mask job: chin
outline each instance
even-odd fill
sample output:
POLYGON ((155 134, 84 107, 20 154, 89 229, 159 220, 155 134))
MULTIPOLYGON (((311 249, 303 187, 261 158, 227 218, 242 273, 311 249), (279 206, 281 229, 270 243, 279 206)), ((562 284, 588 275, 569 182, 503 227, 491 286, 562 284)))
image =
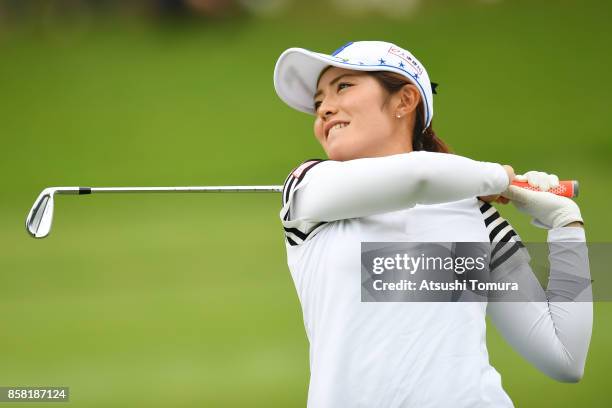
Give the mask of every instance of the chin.
POLYGON ((338 148, 334 148, 326 150, 327 155, 330 160, 339 161, 345 161, 350 160, 356 158, 353 152, 349 150, 340 148, 336 147, 338 148))

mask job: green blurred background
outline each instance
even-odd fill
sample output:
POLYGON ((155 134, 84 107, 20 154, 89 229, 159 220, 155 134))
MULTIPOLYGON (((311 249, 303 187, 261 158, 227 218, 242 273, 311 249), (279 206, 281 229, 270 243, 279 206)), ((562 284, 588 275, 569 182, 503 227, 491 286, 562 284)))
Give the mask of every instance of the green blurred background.
MULTIPOLYGON (((611 167, 609 80, 612 5, 608 2, 586 1, 359 1, 361 10, 349 9, 352 0, 228 2, 206 9, 193 0, 178 7, 172 2, 120 2, 39 1, 0 1, 0 124, 2 188, 0 194, 0 385, 43 385, 70 386, 72 406, 103 407, 215 407, 305 407, 308 379, 308 348, 300 307, 287 266, 281 226, 278 217, 280 198, 277 194, 58 197, 52 235, 44 240, 32 240, 24 230, 25 215, 43 187, 61 185, 124 186, 246 184, 281 184, 289 170, 304 159, 325 156, 312 135, 312 118, 287 108, 276 96, 272 82, 273 66, 283 49, 298 46, 329 53, 347 41, 374 39, 394 42, 410 50, 426 65, 433 81, 440 83, 435 100, 435 129, 460 155, 514 165, 517 173, 536 168, 581 181, 580 203, 590 241, 609 242, 612 222, 607 213, 611 167)), ((559 384, 537 371, 508 346, 490 324, 488 342, 492 363, 502 375, 503 385, 518 407, 612 406, 609 384, 612 304, 595 303, 594 331, 584 379, 578 384, 559 384)), ((545 235, 511 207, 500 209, 526 241, 544 241, 545 235)))

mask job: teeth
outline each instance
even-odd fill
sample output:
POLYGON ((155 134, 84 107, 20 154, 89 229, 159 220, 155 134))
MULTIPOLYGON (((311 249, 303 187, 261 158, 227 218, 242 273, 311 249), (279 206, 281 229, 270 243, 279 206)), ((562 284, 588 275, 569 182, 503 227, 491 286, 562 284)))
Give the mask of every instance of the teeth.
POLYGON ((336 129, 342 128, 348 126, 348 123, 339 123, 335 125, 331 128, 330 127, 330 131, 336 129))

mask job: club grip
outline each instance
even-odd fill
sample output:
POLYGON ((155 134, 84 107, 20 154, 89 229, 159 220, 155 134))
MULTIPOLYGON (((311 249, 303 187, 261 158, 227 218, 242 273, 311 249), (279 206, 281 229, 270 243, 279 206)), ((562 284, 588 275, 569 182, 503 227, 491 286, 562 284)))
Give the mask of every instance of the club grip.
MULTIPOLYGON (((579 189, 579 185, 578 181, 574 180, 565 180, 559 182, 559 186, 549 189, 548 192, 564 197, 573 198, 578 196, 579 189)), ((518 181, 514 180, 516 181, 512 181, 512 185, 534 191, 541 191, 536 187, 531 186, 525 181, 518 181)))

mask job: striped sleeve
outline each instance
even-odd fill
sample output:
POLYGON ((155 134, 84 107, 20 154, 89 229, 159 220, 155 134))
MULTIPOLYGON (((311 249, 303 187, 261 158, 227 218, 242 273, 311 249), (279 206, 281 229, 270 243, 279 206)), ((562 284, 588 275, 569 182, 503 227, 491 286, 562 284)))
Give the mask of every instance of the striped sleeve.
POLYGON ((510 270, 518 263, 530 263, 530 258, 529 253, 522 242, 520 237, 513 228, 499 213, 495 207, 479 199, 479 206, 491 245, 491 249, 490 268, 491 272, 503 270, 510 270))
POLYGON ((305 161, 293 170, 286 179, 283 186, 282 197, 282 208, 280 214, 281 221, 283 225, 285 237, 287 244, 291 246, 296 246, 310 239, 328 223, 324 222, 317 222, 301 220, 296 220, 292 218, 291 207, 296 192, 307 183, 307 175, 310 170, 317 165, 325 161, 321 159, 313 159, 305 161))

